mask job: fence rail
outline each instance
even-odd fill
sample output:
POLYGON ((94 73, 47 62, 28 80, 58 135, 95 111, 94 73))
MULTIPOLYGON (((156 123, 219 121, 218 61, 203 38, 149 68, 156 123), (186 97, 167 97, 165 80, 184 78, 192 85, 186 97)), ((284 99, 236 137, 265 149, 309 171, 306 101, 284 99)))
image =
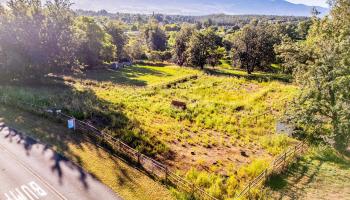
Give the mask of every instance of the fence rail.
MULTIPOLYGON (((140 166, 148 173, 169 185, 174 186, 180 190, 193 195, 196 199, 211 200, 219 200, 212 196, 202 189, 196 186, 175 173, 169 170, 167 166, 139 152, 125 143, 109 134, 101 131, 89 123, 79 120, 58 110, 53 110, 46 107, 36 105, 18 100, 17 102, 9 101, 5 98, 1 97, 0 102, 5 104, 14 106, 41 114, 58 119, 62 121, 66 121, 69 119, 75 119, 76 130, 89 135, 103 141, 116 152, 126 157, 140 166)), ((290 160, 294 158, 304 150, 305 144, 301 142, 280 155, 271 163, 271 165, 255 178, 251 181, 248 184, 236 197, 236 199, 240 199, 246 197, 250 198, 251 191, 261 186, 268 178, 272 173, 279 173, 285 169, 290 161, 290 160)), ((261 116, 268 114, 264 113, 261 116)))
POLYGON ((251 194, 251 190, 259 188, 273 173, 279 173, 283 171, 288 165, 291 161, 304 151, 305 147, 305 143, 304 142, 300 142, 295 146, 294 147, 289 149, 283 153, 278 156, 271 164, 268 168, 267 168, 255 178, 247 184, 247 186, 243 188, 243 189, 236 197, 236 199, 241 199, 245 197, 249 199, 250 199, 251 194))
POLYGON ((75 126, 75 130, 91 136, 107 143, 109 147, 113 149, 113 151, 119 154, 124 156, 134 162, 138 164, 144 170, 151 175, 169 185, 174 186, 180 190, 190 194, 197 199, 210 200, 217 200, 216 198, 207 193, 207 192, 191 183, 175 173, 169 170, 167 166, 139 152, 125 143, 109 134, 99 130, 92 125, 84 121, 78 120, 71 116, 62 112, 61 111, 39 106, 18 100, 17 102, 9 101, 5 98, 0 98, 0 101, 5 104, 14 106, 48 116, 57 119, 61 121, 66 121, 70 119, 75 119, 75 126))

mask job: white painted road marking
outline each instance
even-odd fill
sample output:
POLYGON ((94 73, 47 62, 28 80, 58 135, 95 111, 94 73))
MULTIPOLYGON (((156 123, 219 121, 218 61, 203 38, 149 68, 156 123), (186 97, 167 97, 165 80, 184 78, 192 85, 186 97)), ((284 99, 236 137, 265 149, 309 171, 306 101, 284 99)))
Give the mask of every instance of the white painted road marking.
POLYGON ((28 183, 7 192, 8 193, 3 193, 6 198, 6 200, 38 200, 43 197, 47 196, 48 194, 41 186, 34 181, 28 183))
MULTIPOLYGON (((33 176, 37 178, 47 187, 56 194, 59 198, 63 200, 67 200, 67 198, 56 190, 56 189, 47 182, 33 171, 33 170, 20 160, 18 159, 4 147, 1 144, 0 146, 3 150, 4 151, 11 157, 28 172, 33 175, 33 176)), ((17 200, 22 200, 23 199, 19 199, 17 200)), ((14 199, 16 200, 18 199, 14 199)), ((24 200, 26 200, 25 198, 24 200)))
POLYGON ((33 142, 31 138, 26 138, 15 131, 12 134, 10 129, 2 132, 0 127, 0 200, 84 200, 99 200, 103 199, 107 200, 123 200, 109 188, 78 166, 72 162, 58 154, 53 150, 49 148, 44 144, 33 142), (26 141, 30 145, 28 149, 26 141), (29 184, 34 180, 35 184, 29 184))

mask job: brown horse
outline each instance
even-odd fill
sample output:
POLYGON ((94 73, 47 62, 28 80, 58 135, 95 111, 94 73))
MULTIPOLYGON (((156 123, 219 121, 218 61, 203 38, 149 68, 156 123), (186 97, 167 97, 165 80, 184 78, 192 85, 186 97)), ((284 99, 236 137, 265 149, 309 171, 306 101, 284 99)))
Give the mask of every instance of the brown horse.
POLYGON ((186 110, 187 108, 187 107, 186 103, 178 101, 173 100, 171 104, 173 106, 177 108, 179 108, 183 110, 186 110))

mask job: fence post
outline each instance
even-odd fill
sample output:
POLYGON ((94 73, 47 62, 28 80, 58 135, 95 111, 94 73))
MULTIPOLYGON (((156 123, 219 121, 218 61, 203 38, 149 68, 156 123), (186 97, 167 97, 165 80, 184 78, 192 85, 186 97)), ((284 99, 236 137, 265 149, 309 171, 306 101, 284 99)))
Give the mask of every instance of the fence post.
POLYGON ((195 197, 195 186, 193 182, 192 185, 192 197, 195 197))
POLYGON ((305 142, 303 141, 300 148, 301 148, 301 151, 299 152, 304 153, 304 148, 305 142))
POLYGON ((248 189, 248 199, 250 200, 251 198, 251 182, 249 182, 248 189))
POLYGON ((137 156, 137 162, 140 166, 141 165, 140 158, 141 155, 138 151, 137 156))
POLYGON ((165 167, 165 183, 167 186, 168 182, 168 169, 169 168, 165 167))

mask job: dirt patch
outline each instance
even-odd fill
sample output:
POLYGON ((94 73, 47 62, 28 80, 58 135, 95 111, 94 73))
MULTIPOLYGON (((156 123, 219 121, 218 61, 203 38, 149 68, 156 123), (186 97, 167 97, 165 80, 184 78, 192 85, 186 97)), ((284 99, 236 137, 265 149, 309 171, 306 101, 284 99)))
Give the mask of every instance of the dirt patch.
POLYGON ((221 175, 226 176, 233 170, 237 170, 241 167, 245 165, 249 164, 255 159, 259 157, 268 158, 272 157, 262 149, 257 146, 249 147, 241 147, 240 145, 234 146, 235 145, 225 146, 221 145, 209 148, 201 146, 182 145, 179 143, 171 144, 170 148, 176 153, 173 159, 165 161, 173 170, 186 171, 190 170, 192 168, 209 172, 214 172, 221 175))
POLYGON ((252 93, 253 93, 259 90, 260 88, 260 86, 255 84, 244 84, 243 86, 246 90, 247 92, 252 93))

